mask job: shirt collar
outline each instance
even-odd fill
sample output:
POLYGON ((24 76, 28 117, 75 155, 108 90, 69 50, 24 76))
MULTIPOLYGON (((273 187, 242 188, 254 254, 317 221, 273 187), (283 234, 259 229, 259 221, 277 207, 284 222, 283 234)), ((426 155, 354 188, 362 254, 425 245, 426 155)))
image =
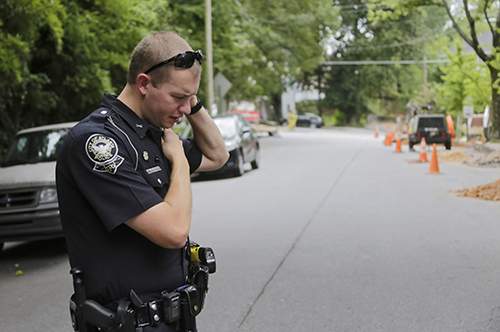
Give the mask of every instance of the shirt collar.
POLYGON ((119 116, 136 132, 142 140, 145 136, 149 130, 151 134, 155 139, 161 138, 163 131, 159 128, 150 124, 146 121, 137 116, 137 114, 133 111, 125 104, 119 100, 116 96, 109 95, 105 95, 103 102, 103 104, 109 107, 112 107, 119 116))

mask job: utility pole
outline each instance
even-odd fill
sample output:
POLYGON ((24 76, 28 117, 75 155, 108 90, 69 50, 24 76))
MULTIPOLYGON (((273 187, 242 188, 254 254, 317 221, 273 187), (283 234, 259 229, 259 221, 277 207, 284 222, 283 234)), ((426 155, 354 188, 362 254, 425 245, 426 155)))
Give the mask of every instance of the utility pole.
POLYGON ((317 104, 318 114, 321 118, 323 115, 321 104, 321 100, 322 84, 323 71, 321 66, 319 66, 318 69, 318 92, 318 99, 317 104))
POLYGON ((427 59, 425 55, 424 54, 424 58, 422 62, 423 68, 423 78, 424 88, 428 87, 427 86, 428 80, 428 76, 427 59))
POLYGON ((209 113, 213 116, 215 112, 213 108, 214 102, 214 90, 213 77, 214 79, 213 70, 213 62, 212 39, 212 11, 211 0, 205 0, 205 36, 206 42, 207 64, 207 85, 208 105, 208 109, 209 113))

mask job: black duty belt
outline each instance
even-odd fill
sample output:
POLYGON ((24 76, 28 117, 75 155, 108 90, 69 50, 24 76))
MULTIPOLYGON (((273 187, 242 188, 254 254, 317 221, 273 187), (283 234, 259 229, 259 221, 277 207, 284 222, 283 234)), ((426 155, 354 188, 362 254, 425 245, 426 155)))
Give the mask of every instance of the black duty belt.
POLYGON ((185 332, 197 332, 195 317, 201 312, 208 289, 208 275, 215 272, 215 257, 212 249, 203 247, 193 243, 189 243, 188 257, 190 262, 188 270, 187 284, 178 288, 171 292, 164 291, 153 296, 145 296, 149 301, 144 301, 131 289, 129 297, 115 302, 107 306, 102 305, 91 299, 87 299, 84 283, 84 271, 77 267, 73 267, 70 272, 73 277, 73 286, 75 291, 70 300, 70 312, 74 330, 80 332, 88 332, 92 328, 96 328, 100 331, 121 332, 136 332, 136 328, 156 326, 163 322, 168 325, 175 324, 178 330, 185 332))
POLYGON ((184 285, 171 292, 163 291, 155 296, 154 295, 142 296, 137 295, 134 290, 131 290, 129 298, 117 301, 116 310, 117 316, 121 316, 123 320, 128 321, 130 325, 133 321, 134 327, 141 327, 156 326, 162 322, 166 324, 176 324, 186 315, 194 317, 200 313, 202 308, 204 293, 199 291, 195 285, 184 285), (149 301, 144 301, 140 298, 154 298, 149 301))
POLYGON ((132 290, 130 293, 130 299, 133 305, 134 316, 136 327, 154 326, 162 322, 169 324, 179 322, 181 310, 180 306, 181 304, 180 294, 176 292, 167 292, 165 291, 158 294, 157 298, 151 301, 143 302, 139 296, 132 290))

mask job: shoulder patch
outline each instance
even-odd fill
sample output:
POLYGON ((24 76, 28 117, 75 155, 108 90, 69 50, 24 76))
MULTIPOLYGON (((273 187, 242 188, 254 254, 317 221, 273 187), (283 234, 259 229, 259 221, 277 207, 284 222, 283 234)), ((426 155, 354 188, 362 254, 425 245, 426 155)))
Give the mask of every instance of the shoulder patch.
POLYGON ((86 153, 89 158, 94 164, 93 170, 99 172, 105 172, 115 174, 118 168, 124 160, 124 158, 118 155, 118 147, 115 140, 102 134, 97 134, 97 133, 90 136, 87 140, 85 146, 86 153))

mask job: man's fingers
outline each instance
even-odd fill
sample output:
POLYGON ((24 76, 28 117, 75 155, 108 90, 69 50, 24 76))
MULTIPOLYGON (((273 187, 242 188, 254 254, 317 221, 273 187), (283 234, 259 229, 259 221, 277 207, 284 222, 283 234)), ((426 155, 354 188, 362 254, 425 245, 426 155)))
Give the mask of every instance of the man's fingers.
POLYGON ((164 129, 163 134, 164 139, 168 139, 167 138, 173 139, 171 138, 178 136, 170 129, 164 129))

